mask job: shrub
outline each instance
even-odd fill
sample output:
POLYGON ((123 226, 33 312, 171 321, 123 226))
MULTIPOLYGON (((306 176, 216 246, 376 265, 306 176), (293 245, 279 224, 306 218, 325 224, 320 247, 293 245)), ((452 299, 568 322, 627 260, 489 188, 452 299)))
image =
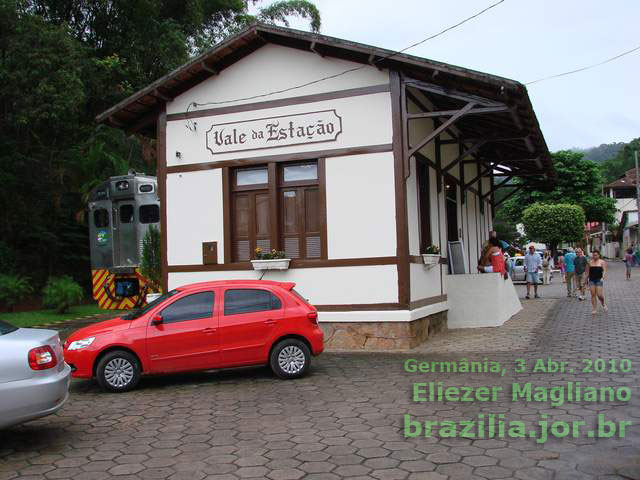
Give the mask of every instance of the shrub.
POLYGON ((17 275, 0 274, 0 304, 4 304, 7 308, 9 312, 12 312, 15 305, 30 295, 33 291, 29 278, 23 276, 17 275))
POLYGON ((16 262, 16 256, 15 251, 4 242, 0 240, 0 274, 9 274, 15 271, 16 262))
POLYGON ((83 299, 83 292, 82 287, 69 276, 57 277, 50 278, 43 291, 43 302, 46 307, 53 308, 59 313, 65 313, 72 305, 77 304, 83 299))
POLYGON ((159 229, 152 225, 147 231, 143 239, 142 250, 142 256, 140 268, 141 273, 150 281, 152 290, 157 292, 161 290, 161 282, 162 278, 161 267, 161 237, 159 229))

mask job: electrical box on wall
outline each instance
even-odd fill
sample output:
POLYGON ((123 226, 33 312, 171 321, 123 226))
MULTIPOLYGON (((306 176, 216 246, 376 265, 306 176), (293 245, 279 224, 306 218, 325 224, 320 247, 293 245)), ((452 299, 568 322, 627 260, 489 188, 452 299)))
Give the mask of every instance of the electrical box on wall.
POLYGON ((217 264, 218 262, 217 246, 217 242, 202 242, 203 254, 203 264, 208 265, 217 264))

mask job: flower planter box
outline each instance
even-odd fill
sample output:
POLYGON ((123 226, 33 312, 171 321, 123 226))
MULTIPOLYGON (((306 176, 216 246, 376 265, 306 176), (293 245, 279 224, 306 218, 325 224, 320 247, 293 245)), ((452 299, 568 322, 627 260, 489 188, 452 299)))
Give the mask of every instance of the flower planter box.
POLYGON ((441 256, 440 254, 422 254, 423 261, 424 265, 428 268, 431 268, 439 264, 441 256))
POLYGON ((251 260, 252 265, 254 270, 287 270, 289 267, 290 259, 274 259, 272 260, 251 260))

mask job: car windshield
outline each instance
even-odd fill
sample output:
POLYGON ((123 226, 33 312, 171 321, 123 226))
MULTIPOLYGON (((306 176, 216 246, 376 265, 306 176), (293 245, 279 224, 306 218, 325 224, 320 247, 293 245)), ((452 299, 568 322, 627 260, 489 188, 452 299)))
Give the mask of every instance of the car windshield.
POLYGON ((133 320, 138 318, 142 316, 151 310, 156 306, 161 303, 168 298, 178 293, 178 290, 173 290, 169 292, 162 295, 145 306, 146 307, 139 308, 121 317, 126 320, 133 320))
POLYGON ((7 323, 0 320, 0 336, 3 335, 13 332, 14 331, 18 329, 12 325, 7 323))

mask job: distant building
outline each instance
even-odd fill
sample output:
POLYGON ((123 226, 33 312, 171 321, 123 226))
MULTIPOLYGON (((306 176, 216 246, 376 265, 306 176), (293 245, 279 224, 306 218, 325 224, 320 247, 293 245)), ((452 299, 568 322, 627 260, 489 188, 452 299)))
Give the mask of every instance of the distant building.
POLYGON ((591 248, 598 248, 608 257, 620 257, 625 249, 638 243, 638 216, 636 187, 637 183, 636 171, 633 167, 618 179, 604 186, 603 194, 616 200, 616 221, 620 226, 618 231, 608 231, 602 228, 601 222, 592 222, 587 225, 587 231, 589 235, 591 248), (616 237, 620 237, 621 232, 621 242, 612 240, 616 237))

